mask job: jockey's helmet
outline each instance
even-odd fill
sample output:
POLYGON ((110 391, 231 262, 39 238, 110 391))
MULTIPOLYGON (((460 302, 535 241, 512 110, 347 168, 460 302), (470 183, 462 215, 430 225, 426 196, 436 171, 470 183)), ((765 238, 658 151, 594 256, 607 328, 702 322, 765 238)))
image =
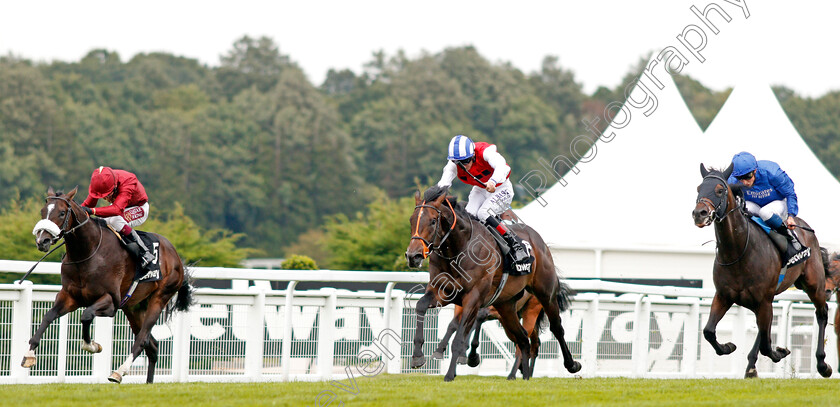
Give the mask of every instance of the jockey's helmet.
POLYGON ((448 159, 451 160, 459 161, 468 159, 474 156, 475 146, 471 139, 462 135, 457 135, 451 139, 448 149, 448 159))
POLYGON ((749 173, 757 169, 757 163, 756 159, 753 155, 748 152, 740 152, 733 157, 732 161, 733 167, 733 171, 731 175, 735 177, 739 177, 749 173))
POLYGON ((94 170, 91 179, 89 191, 89 195, 96 199, 100 199, 104 198, 112 193, 116 186, 116 176, 111 168, 100 166, 99 168, 94 170))

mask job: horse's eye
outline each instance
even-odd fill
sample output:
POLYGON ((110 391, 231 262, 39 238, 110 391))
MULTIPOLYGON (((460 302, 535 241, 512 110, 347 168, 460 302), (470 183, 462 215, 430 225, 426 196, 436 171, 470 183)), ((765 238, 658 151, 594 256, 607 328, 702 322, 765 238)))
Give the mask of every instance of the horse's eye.
POLYGON ((434 225, 437 223, 437 219, 435 218, 433 219, 431 219, 431 224, 434 225))
POLYGON ((67 211, 60 211, 59 213, 59 217, 63 218, 65 216, 66 212, 67 211))

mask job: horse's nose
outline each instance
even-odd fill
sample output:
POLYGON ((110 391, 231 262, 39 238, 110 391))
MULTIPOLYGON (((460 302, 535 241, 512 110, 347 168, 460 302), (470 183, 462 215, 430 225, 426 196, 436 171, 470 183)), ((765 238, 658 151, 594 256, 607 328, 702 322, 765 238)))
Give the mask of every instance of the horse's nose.
POLYGON ((416 268, 419 267, 423 260, 423 257, 421 253, 412 253, 406 252, 405 255, 407 260, 408 266, 412 268, 416 268))
POLYGON ((692 213, 695 218, 701 218, 705 217, 709 215, 709 210, 705 207, 704 207, 700 209, 695 209, 692 213))

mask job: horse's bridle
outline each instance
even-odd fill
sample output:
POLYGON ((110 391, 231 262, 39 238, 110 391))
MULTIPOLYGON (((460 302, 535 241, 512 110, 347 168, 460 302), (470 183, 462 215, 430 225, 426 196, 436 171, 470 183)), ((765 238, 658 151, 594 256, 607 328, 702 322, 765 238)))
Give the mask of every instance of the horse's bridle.
POLYGON ((708 197, 701 197, 697 199, 696 203, 702 203, 712 209, 710 217, 711 220, 718 223, 722 222, 729 214, 738 209, 741 206, 737 204, 730 210, 726 212, 726 208, 728 205, 728 196, 729 189, 728 182, 722 178, 716 175, 710 174, 703 178, 704 182, 708 178, 716 179, 722 183, 727 192, 723 197, 719 206, 715 205, 708 197))
POLYGON ((457 215, 449 200, 444 198, 452 213, 454 218, 451 226, 442 237, 437 245, 432 244, 434 240, 438 235, 438 228, 440 224, 440 219, 443 219, 442 211, 436 207, 431 205, 427 205, 424 200, 420 205, 415 205, 415 210, 425 208, 429 208, 435 210, 438 214, 438 222, 435 223, 434 227, 434 231, 432 235, 432 241, 429 241, 419 235, 420 218, 422 217, 422 209, 418 215, 413 234, 411 238, 412 240, 417 239, 423 243, 423 259, 427 258, 430 253, 441 248, 446 240, 454 229, 458 220, 457 215))
MULTIPOLYGON (((702 203, 714 209, 711 213, 710 218, 714 222, 718 223, 722 222, 728 215, 739 208, 741 204, 736 204, 731 210, 727 211, 729 190, 728 182, 721 177, 711 174, 703 177, 704 181, 708 178, 715 179, 722 182, 726 192, 721 200, 720 206, 716 206, 709 198, 705 197, 698 198, 697 203, 702 203)), ((734 261, 726 263, 721 263, 718 259, 717 251, 715 260, 719 266, 730 266, 740 261, 745 254, 749 245, 750 235, 751 228, 747 225, 747 236, 744 248, 739 256, 734 261)))
MULTIPOLYGON (((86 219, 69 229, 66 228, 70 225, 70 216, 65 216, 65 219, 62 225, 59 229, 60 231, 59 235, 51 239, 51 246, 69 234, 73 234, 77 229, 83 226, 90 221, 91 217, 86 211, 86 219)), ((60 196, 49 196, 45 199, 57 199, 66 203, 71 215, 78 220, 76 213, 71 202, 67 198, 60 196)), ((100 228, 100 233, 99 242, 96 248, 88 257, 80 261, 68 262, 64 262, 62 258, 62 263, 67 264, 74 264, 83 262, 88 260, 95 255, 101 245, 102 239, 102 231, 100 228)))

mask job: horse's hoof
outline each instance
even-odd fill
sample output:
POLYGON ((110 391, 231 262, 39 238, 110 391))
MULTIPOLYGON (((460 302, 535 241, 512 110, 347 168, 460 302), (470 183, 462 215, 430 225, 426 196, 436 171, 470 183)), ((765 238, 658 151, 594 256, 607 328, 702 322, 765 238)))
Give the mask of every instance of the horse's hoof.
POLYGON ((83 350, 89 353, 95 354, 98 353, 102 352, 102 346, 98 343, 92 341, 90 344, 84 343, 83 341, 81 348, 83 350))
POLYGON ((446 382, 450 382, 454 380, 455 376, 454 374, 450 376, 450 374, 448 374, 444 377, 444 381, 446 382))
POLYGON ((782 359, 789 355, 791 352, 787 348, 777 347, 776 350, 778 352, 782 355, 780 359, 782 359))
POLYGON ((515 374, 510 374, 512 375, 507 376, 507 380, 516 380, 516 378, 515 374))
POLYGON ((466 365, 467 363, 467 358, 464 356, 459 356, 457 359, 457 364, 462 365, 466 365))
POLYGON ((578 361, 574 361, 574 363, 570 366, 572 367, 567 367, 568 372, 573 374, 576 373, 581 370, 582 366, 578 361))
POLYGON ((30 368, 36 364, 36 358, 34 357, 24 356, 21 365, 24 368, 30 368))
POLYGON ((476 367, 480 364, 481 360, 480 355, 476 353, 471 353, 468 357, 467 362, 468 366, 472 367, 476 367))
POLYGON ((117 372, 115 370, 108 378, 109 381, 117 384, 121 383, 122 378, 123 376, 117 372))
POLYGON ((720 355, 727 355, 733 353, 737 348, 735 344, 731 342, 729 342, 722 346, 722 349, 720 355))
POLYGON ((745 376, 745 378, 756 378, 758 377, 757 370, 754 368, 750 368, 746 371, 745 376))
POLYGON ((417 369, 423 366, 426 362, 426 360, 424 356, 420 356, 418 357, 412 357, 410 367, 413 369, 417 369))
POLYGON ((818 366, 818 371, 822 377, 829 378, 832 374, 832 369, 828 364, 822 363, 823 364, 818 363, 817 368, 818 366))
POLYGON ((444 358, 443 352, 439 351, 435 351, 432 355, 432 358, 435 359, 440 360, 444 358))

